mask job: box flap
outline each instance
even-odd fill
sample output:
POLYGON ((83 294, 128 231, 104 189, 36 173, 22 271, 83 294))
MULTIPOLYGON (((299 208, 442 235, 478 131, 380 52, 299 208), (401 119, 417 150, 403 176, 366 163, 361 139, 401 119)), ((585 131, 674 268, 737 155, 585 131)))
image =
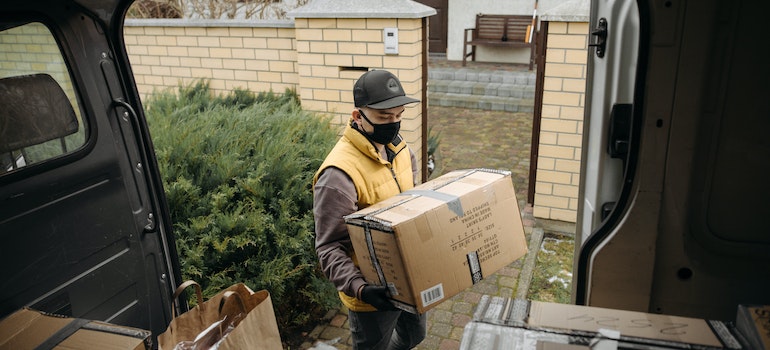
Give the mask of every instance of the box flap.
POLYGON ((54 334, 60 329, 66 326, 70 321, 63 317, 57 317, 47 316, 37 311, 24 308, 8 316, 0 322, 0 349, 18 349, 33 348, 54 334))
POLYGON ((419 216, 428 209, 446 205, 450 211, 461 217, 464 212, 460 199, 464 195, 473 192, 486 185, 491 184, 500 179, 510 175, 509 171, 486 169, 469 169, 452 171, 428 182, 419 185, 411 189, 358 211, 345 217, 346 222, 353 223, 357 220, 363 220, 391 226, 419 216))
POLYGON ((68 350, 96 349, 113 350, 125 350, 129 349, 136 350, 141 350, 146 348, 141 340, 133 337, 86 329, 82 329, 75 333, 71 336, 61 342, 55 349, 68 350))

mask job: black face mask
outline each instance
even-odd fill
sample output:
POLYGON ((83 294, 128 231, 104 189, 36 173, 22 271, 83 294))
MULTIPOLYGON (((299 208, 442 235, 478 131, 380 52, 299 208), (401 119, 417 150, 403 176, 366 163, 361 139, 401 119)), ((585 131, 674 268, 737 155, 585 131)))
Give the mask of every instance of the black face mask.
POLYGON ((376 143, 385 145, 391 143, 395 139, 399 132, 400 128, 400 121, 392 123, 379 124, 375 124, 370 121, 363 112, 359 108, 359 112, 364 119, 371 125, 373 126, 373 132, 369 134, 362 130, 360 130, 367 138, 376 143))

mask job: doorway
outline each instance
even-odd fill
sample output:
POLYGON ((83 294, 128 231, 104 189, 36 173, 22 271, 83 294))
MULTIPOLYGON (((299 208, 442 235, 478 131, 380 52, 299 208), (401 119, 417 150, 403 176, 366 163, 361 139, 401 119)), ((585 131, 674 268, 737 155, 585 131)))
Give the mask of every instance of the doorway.
POLYGON ((447 27, 448 17, 447 12, 448 4, 448 0, 417 0, 418 2, 436 9, 437 13, 434 15, 428 18, 429 24, 429 29, 428 36, 429 44, 428 53, 435 53, 446 54, 447 44, 447 27))

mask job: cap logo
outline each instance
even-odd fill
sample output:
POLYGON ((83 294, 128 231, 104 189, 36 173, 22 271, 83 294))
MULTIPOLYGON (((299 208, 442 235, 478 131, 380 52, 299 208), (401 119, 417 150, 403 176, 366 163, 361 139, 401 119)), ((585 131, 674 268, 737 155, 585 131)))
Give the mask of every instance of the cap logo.
POLYGON ((393 92, 396 93, 400 92, 400 89, 398 83, 395 79, 391 78, 387 80, 387 88, 393 92))

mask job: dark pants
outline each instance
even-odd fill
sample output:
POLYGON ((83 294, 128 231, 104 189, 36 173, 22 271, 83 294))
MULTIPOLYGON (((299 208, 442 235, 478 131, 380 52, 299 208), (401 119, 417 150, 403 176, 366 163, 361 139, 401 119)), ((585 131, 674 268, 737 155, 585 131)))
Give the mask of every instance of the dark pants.
POLYGON ((426 335, 426 316, 413 314, 405 311, 393 311, 359 312, 349 311, 349 323, 353 341, 353 350, 385 350, 410 349, 422 342, 426 335))

